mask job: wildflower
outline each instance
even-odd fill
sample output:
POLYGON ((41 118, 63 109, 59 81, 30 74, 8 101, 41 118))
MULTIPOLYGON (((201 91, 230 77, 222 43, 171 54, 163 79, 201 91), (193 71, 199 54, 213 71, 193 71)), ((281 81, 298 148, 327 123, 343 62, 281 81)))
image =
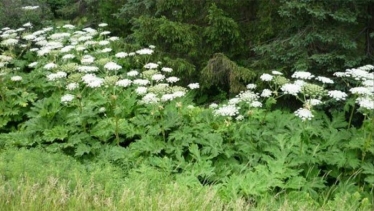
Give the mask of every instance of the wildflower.
POLYGON ((84 55, 81 60, 81 63, 84 64, 92 64, 94 62, 95 58, 93 56, 89 55, 84 55))
POLYGON ((170 73, 171 71, 172 73, 173 69, 168 67, 163 67, 161 70, 161 71, 170 73))
POLYGON ((75 58, 75 55, 71 54, 67 54, 61 57, 63 58, 61 59, 66 60, 75 58))
POLYGON ((214 114, 217 116, 234 116, 238 114, 239 113, 239 109, 234 105, 226 105, 214 111, 214 114))
POLYGON ((104 68, 108 70, 118 70, 122 68, 121 66, 114 62, 108 62, 108 63, 104 65, 104 68))
MULTIPOLYGON (((111 33, 110 31, 104 31, 99 34, 101 35, 107 35, 111 33)), ((108 44, 109 44, 109 43, 108 42, 108 44)))
POLYGON ((242 115, 238 115, 235 119, 238 121, 240 121, 244 119, 244 116, 242 115))
POLYGON ((361 108, 364 108, 370 110, 374 110, 374 99, 368 98, 369 97, 364 97, 362 98, 357 98, 356 102, 358 103, 361 108))
POLYGON ((66 89, 71 91, 77 89, 79 86, 79 84, 75 82, 71 83, 69 83, 66 87, 66 89))
POLYGON ((293 84, 299 85, 301 87, 305 85, 307 83, 305 81, 301 80, 297 80, 293 82, 295 83, 293 84))
POLYGON ((337 90, 331 90, 333 91, 328 91, 328 96, 332 97, 333 98, 338 101, 343 100, 345 100, 347 96, 347 94, 341 91, 337 90))
POLYGON ((153 45, 149 45, 149 48, 154 49, 156 47, 153 45))
POLYGON ((259 108, 257 107, 262 107, 262 103, 258 101, 254 101, 249 105, 252 107, 259 108))
POLYGON ((149 93, 145 95, 140 102, 144 104, 153 104, 158 102, 159 100, 157 96, 155 96, 157 95, 153 93, 149 93))
POLYGON ((170 83, 174 83, 180 80, 179 78, 173 76, 171 77, 166 78, 166 81, 170 83))
POLYGON ((173 94, 165 94, 161 97, 161 101, 163 101, 164 102, 173 100, 175 97, 173 94))
POLYGON ((321 76, 319 76, 315 79, 319 81, 320 81, 325 84, 333 84, 334 83, 333 80, 329 79, 329 78, 321 76))
POLYGON ((101 42, 100 40, 98 44, 102 46, 107 45, 111 44, 110 43, 110 42, 106 40, 102 40, 101 42))
POLYGON ((363 80, 369 76, 367 75, 371 74, 365 70, 359 69, 347 69, 346 72, 346 76, 349 76, 355 79, 356 80, 363 80))
POLYGON ((62 47, 60 50, 60 52, 64 53, 69 52, 73 49, 75 48, 75 46, 69 45, 68 46, 62 47))
POLYGON ((106 108, 104 107, 100 107, 99 109, 99 113, 103 113, 106 112, 106 108))
POLYGON ((55 81, 57 79, 64 78, 68 75, 66 74, 68 73, 60 71, 56 73, 54 73, 47 75, 47 79, 50 81, 55 81))
POLYGON ((253 92, 253 91, 250 90, 246 90, 246 91, 239 93, 238 96, 239 97, 241 101, 250 102, 254 101, 254 100, 258 99, 258 94, 253 92))
POLYGON ((353 87, 355 88, 351 88, 350 91, 352 94, 365 95, 372 95, 371 91, 366 87, 353 87))
POLYGON ((14 82, 18 81, 21 81, 22 79, 22 77, 20 76, 12 76, 11 79, 11 81, 16 81, 14 82))
POLYGON ((298 110, 293 113, 298 117, 302 119, 302 121, 309 120, 311 120, 314 116, 310 110, 305 108, 299 108, 298 110))
POLYGON ((116 84, 117 86, 126 87, 130 86, 132 82, 131 80, 127 79, 123 79, 116 82, 116 84))
POLYGON ((97 25, 100 27, 105 27, 109 25, 106 23, 101 23, 97 25))
POLYGON ((245 87, 248 89, 252 89, 251 90, 256 88, 258 86, 255 84, 249 84, 245 87))
POLYGON ((335 72, 333 75, 337 77, 343 77, 347 76, 347 73, 343 72, 335 72))
POLYGON ((87 84, 87 86, 92 88, 101 87, 101 86, 104 82, 104 79, 100 78, 93 74, 87 74, 82 77, 83 82, 87 84))
POLYGON ((272 94, 271 90, 267 89, 264 89, 261 94, 260 96, 263 97, 270 97, 272 94))
POLYGON ((128 72, 127 75, 127 76, 132 77, 134 77, 138 75, 140 73, 136 70, 132 70, 128 72))
POLYGON ((273 78, 273 76, 269 74, 262 74, 260 77, 261 80, 264 81, 271 81, 273 78))
POLYGON ((72 29, 76 28, 74 27, 76 26, 69 24, 67 24, 63 26, 63 28, 72 29))
POLYGON ((152 49, 144 48, 145 49, 141 49, 135 52, 138 54, 141 55, 149 55, 153 54, 154 51, 152 49))
POLYGON ((146 63, 148 64, 144 65, 144 68, 149 69, 156 69, 158 66, 158 64, 152 63, 146 63))
POLYGON ((214 109, 218 107, 218 104, 214 103, 212 103, 209 105, 209 109, 210 108, 214 109))
POLYGON ((17 39, 9 38, 10 39, 3 40, 0 44, 6 46, 13 46, 17 44, 18 42, 18 40, 17 39))
POLYGON ((296 84, 291 84, 287 83, 289 84, 284 84, 281 88, 282 91, 286 94, 297 95, 301 90, 301 86, 296 84))
POLYGON ((22 25, 25 27, 29 27, 32 28, 32 24, 29 22, 22 25))
POLYGON ((47 64, 44 66, 45 69, 50 70, 58 67, 57 66, 55 63, 51 62, 47 64))
POLYGON ((141 87, 137 87, 135 90, 135 91, 138 95, 142 95, 147 93, 147 88, 145 87, 139 86, 141 87))
POLYGON ((33 62, 29 64, 28 67, 32 68, 36 66, 38 63, 39 62, 33 62))
POLYGON ((241 101, 240 98, 233 98, 229 100, 228 103, 230 105, 235 105, 239 103, 241 101))
POLYGON ((273 75, 282 75, 284 74, 278 71, 274 70, 272 72, 273 75))
POLYGON ((186 93, 183 91, 176 91, 172 94, 176 97, 181 97, 185 95, 186 93))
POLYGON ((69 94, 65 94, 65 95, 61 97, 61 101, 62 103, 66 103, 71 102, 74 98, 76 96, 69 94))
POLYGON ((314 106, 322 104, 322 101, 318 99, 309 99, 305 102, 309 105, 314 106))
POLYGON ((152 80, 156 81, 159 82, 157 81, 161 81, 166 78, 165 77, 165 76, 161 74, 155 74, 152 76, 152 80))
POLYGON ((35 10, 39 8, 39 6, 23 6, 25 7, 21 7, 21 9, 26 10, 35 10))
POLYGON ((188 85, 187 86, 191 89, 198 89, 200 87, 199 84, 200 83, 192 83, 188 85))
POLYGON ((146 79, 137 79, 133 81, 134 84, 139 85, 145 86, 146 85, 150 83, 150 81, 146 79))
POLYGON ((32 40, 33 40, 37 37, 36 36, 32 34, 27 34, 29 35, 24 35, 22 38, 29 41, 32 40))
POLYGON ((129 55, 125 52, 120 52, 116 54, 115 53, 115 57, 120 58, 124 58, 128 56, 129 55))
POLYGON ((310 79, 314 77, 314 75, 310 74, 312 73, 301 71, 297 71, 290 77, 294 78, 308 80, 306 79, 310 79))
POLYGON ((80 72, 88 73, 91 72, 96 72, 100 69, 98 67, 94 66, 78 66, 77 70, 80 72))
POLYGON ((105 48, 103 49, 99 52, 104 53, 111 52, 113 50, 110 48, 105 48))
POLYGON ((111 41, 116 41, 120 39, 118 38, 120 37, 114 36, 111 37, 107 39, 111 41))

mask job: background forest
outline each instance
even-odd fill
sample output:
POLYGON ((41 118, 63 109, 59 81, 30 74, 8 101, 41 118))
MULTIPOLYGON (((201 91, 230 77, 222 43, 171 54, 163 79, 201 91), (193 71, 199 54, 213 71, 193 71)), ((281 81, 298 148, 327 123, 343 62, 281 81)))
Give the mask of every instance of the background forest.
POLYGON ((374 0, 92 0, 0 0, 0 206, 8 210, 193 210, 374 210, 374 37, 374 0))

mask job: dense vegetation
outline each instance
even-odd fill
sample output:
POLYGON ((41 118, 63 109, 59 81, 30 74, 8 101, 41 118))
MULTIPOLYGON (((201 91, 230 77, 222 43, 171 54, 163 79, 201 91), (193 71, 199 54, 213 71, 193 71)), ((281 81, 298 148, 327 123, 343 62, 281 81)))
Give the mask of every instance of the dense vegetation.
POLYGON ((101 209, 116 210, 122 208, 172 210, 245 210, 249 209, 370 210, 374 209, 374 67, 372 63, 374 2, 367 0, 314 1, 310 0, 243 1, 139 0, 104 1, 96 0, 22 0, 16 1, 0 0, 0 206, 10 210, 25 208, 32 210, 101 209))

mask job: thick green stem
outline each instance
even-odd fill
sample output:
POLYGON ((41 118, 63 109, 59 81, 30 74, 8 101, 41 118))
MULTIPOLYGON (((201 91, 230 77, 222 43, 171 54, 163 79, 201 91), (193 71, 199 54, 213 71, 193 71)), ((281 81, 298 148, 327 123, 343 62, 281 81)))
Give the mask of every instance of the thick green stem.
POLYGON ((354 103, 350 114, 348 125, 347 129, 348 127, 348 130, 351 126, 351 123, 352 121, 355 108, 355 104, 354 103))

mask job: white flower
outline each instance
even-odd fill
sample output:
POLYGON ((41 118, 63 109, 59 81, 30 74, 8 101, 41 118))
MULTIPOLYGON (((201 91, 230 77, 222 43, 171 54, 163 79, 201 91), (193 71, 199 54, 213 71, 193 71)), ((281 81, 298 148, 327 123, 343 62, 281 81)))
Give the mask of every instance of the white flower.
POLYGON ((362 82, 362 85, 369 88, 373 88, 374 86, 374 80, 366 80, 362 82))
POLYGON ((18 39, 8 38, 10 39, 3 40, 0 44, 6 46, 13 46, 17 44, 18 43, 18 39))
POLYGON ((209 109, 210 108, 214 109, 218 107, 218 104, 214 103, 212 103, 209 105, 209 109))
POLYGON ((128 72, 127 75, 127 76, 132 77, 134 77, 140 74, 139 73, 137 70, 132 70, 128 72))
POLYGON ((37 37, 36 36, 32 34, 27 34, 29 35, 24 35, 22 38, 29 41, 32 40, 33 40, 37 37))
POLYGON ((88 73, 91 72, 96 72, 100 69, 98 67, 94 66, 78 66, 77 70, 80 72, 88 73))
POLYGON ((347 73, 343 72, 335 72, 333 75, 337 77, 343 77, 347 76, 347 73))
POLYGON ((262 103, 258 101, 254 101, 249 105, 252 107, 259 108, 257 107, 262 107, 262 103))
POLYGON ((101 35, 107 35, 111 33, 110 31, 104 31, 99 34, 101 35))
POLYGON ((62 103, 66 103, 71 102, 74 98, 76 96, 69 94, 65 94, 65 95, 61 97, 61 101, 62 103))
POLYGON ((274 70, 272 72, 273 75, 282 75, 284 74, 278 71, 274 70))
POLYGON ((166 78, 166 81, 170 83, 174 83, 180 80, 179 78, 173 76, 171 77, 166 78))
POLYGON ((48 75, 47 74, 47 79, 50 81, 55 81, 56 79, 65 78, 67 75, 67 73, 60 71, 56 72, 58 73, 52 73, 48 75))
POLYGON ((165 79, 165 76, 161 74, 156 74, 152 75, 152 80, 157 81, 161 81, 165 79))
POLYGON ((145 87, 139 86, 141 87, 137 87, 135 90, 135 91, 138 95, 142 95, 147 93, 147 88, 145 87))
POLYGON ((120 58, 124 58, 128 56, 129 55, 125 52, 120 52, 116 54, 115 53, 115 57, 120 58))
POLYGON ((240 93, 239 92, 238 97, 239 97, 241 101, 248 102, 248 103, 258 99, 258 94, 253 92, 254 91, 248 90, 245 91, 240 93))
POLYGON ((374 99, 373 99, 366 97, 364 98, 357 98, 356 102, 360 105, 360 107, 370 110, 374 110, 374 99))
POLYGON ((240 98, 233 98, 229 100, 228 103, 230 105, 235 105, 239 103, 240 102, 240 98))
POLYGON ((314 106, 322 104, 322 101, 318 99, 310 99, 306 101, 307 104, 313 106, 314 106))
POLYGON ((294 112, 294 113, 296 116, 302 119, 302 121, 309 120, 311 120, 314 116, 311 111, 305 108, 301 108, 294 112))
POLYGON ((187 86, 191 89, 198 89, 200 87, 199 84, 200 83, 192 83, 188 85, 187 86))
POLYGON ((63 28, 72 29, 76 28, 74 27, 76 26, 69 24, 67 24, 63 26, 63 28))
POLYGON ((111 52, 113 50, 110 48, 105 48, 103 49, 99 52, 104 53, 111 52))
POLYGON ((186 93, 183 91, 177 91, 172 94, 176 97, 181 97, 185 95, 186 93))
POLYGON ((116 84, 117 86, 126 87, 130 86, 132 83, 132 81, 128 79, 123 79, 116 82, 116 84))
POLYGON ((32 24, 29 22, 22 25, 25 27, 29 27, 32 28, 32 24))
POLYGON ((28 67, 32 68, 36 66, 38 63, 39 62, 33 62, 29 64, 28 67))
POLYGON ((75 46, 69 45, 67 46, 66 46, 60 49, 60 52, 64 53, 69 52, 73 49, 75 48, 75 46))
POLYGON ((252 89, 251 90, 256 88, 258 86, 255 84, 249 84, 245 87, 248 89, 252 89))
POLYGON ((143 55, 151 55, 154 51, 152 49, 144 48, 145 49, 141 49, 135 52, 138 54, 143 55))
POLYGON ((269 74, 262 74, 260 77, 261 80, 264 81, 271 81, 273 78, 273 76, 269 74))
POLYGON ((272 95, 272 91, 268 89, 264 89, 261 94, 260 96, 263 97, 270 97, 272 95))
POLYGON ((69 83, 66 87, 66 89, 71 91, 77 89, 79 86, 79 84, 74 82, 73 83, 69 83))
POLYGON ((244 119, 244 116, 242 115, 238 115, 235 119, 238 121, 240 121, 244 119))
POLYGON ((347 94, 341 91, 337 90, 331 90, 333 91, 328 91, 328 95, 338 101, 343 100, 345 100, 347 96, 347 94))
POLYGON ((48 70, 52 69, 57 68, 57 65, 55 63, 51 62, 47 64, 43 67, 48 70))
POLYGON ((234 105, 224 105, 224 106, 217 109, 218 110, 213 111, 214 115, 219 116, 234 116, 238 114, 239 113, 239 109, 234 105))
POLYGON ((12 76, 11 79, 11 81, 21 81, 22 79, 22 77, 20 76, 12 76))
POLYGON ((99 87, 104 83, 104 79, 100 78, 93 74, 87 74, 82 77, 82 81, 86 84, 87 84, 88 87, 94 88, 99 87))
POLYGON ((293 84, 299 85, 301 88, 304 84, 305 85, 306 82, 302 80, 297 80, 293 82, 295 83, 293 84))
POLYGON ((365 70, 359 69, 347 69, 346 72, 346 76, 350 76, 356 80, 362 80, 367 78, 368 76, 369 78, 370 73, 365 70))
POLYGON ((146 79, 135 79, 133 82, 134 84, 144 86, 150 83, 150 81, 146 79))
POLYGON ((297 71, 290 77, 294 78, 308 80, 306 79, 311 79, 315 76, 311 74, 311 73, 303 71, 297 71))
POLYGON ((161 101, 165 102, 166 101, 170 101, 174 99, 176 97, 172 94, 165 94, 161 97, 161 101))
POLYGON ((355 88, 351 88, 350 91, 352 94, 365 95, 372 95, 371 91, 366 87, 353 87, 355 88))
POLYGON ((282 91, 286 94, 297 95, 301 90, 301 86, 296 84, 284 84, 281 88, 282 91))
POLYGON ((173 69, 168 67, 163 67, 161 70, 161 71, 170 73, 171 71, 172 73, 173 69))
POLYGON ((106 40, 102 40, 101 42, 100 40, 98 44, 102 46, 107 45, 111 44, 110 43, 110 42, 106 40))
POLYGON ((84 55, 81 59, 81 63, 84 64, 92 64, 94 61, 95 59, 96 58, 90 55, 84 55))
POLYGON ((99 113, 103 113, 106 112, 106 108, 104 107, 100 107, 99 109, 99 113))
POLYGON ((114 62, 108 62, 108 63, 104 65, 104 68, 108 70, 118 70, 122 68, 121 66, 114 62))
POLYGON ((333 84, 334 83, 333 80, 329 79, 329 78, 321 76, 319 76, 315 79, 319 81, 320 81, 325 84, 333 84))
POLYGON ((113 37, 109 37, 108 40, 112 41, 116 41, 119 40, 119 37, 115 36, 111 36, 113 37))
POLYGON ((105 27, 109 25, 106 23, 101 23, 97 25, 100 27, 105 27))
POLYGON ((144 64, 144 68, 149 69, 156 69, 158 66, 158 64, 154 63, 149 63, 145 65, 144 64))
POLYGON ((149 93, 145 95, 140 102, 144 104, 153 104, 158 102, 159 100, 160 99, 156 96, 157 95, 153 93, 149 93))
POLYGON ((71 54, 67 54, 61 57, 63 58, 61 59, 66 60, 75 58, 75 55, 71 54))
POLYGON ((21 7, 21 9, 26 10, 35 10, 39 8, 39 6, 23 6, 25 7, 21 7))
POLYGON ((149 45, 149 48, 154 49, 156 47, 153 45, 149 45))

